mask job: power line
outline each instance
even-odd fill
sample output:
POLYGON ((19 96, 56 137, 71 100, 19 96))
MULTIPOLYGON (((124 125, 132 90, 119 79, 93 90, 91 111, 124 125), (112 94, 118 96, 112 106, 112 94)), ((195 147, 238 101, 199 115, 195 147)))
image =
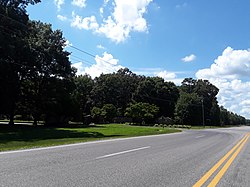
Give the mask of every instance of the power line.
MULTIPOLYGON (((102 61, 107 63, 113 66, 115 64, 110 63, 110 62, 103 59, 91 53, 86 51, 87 50, 83 50, 79 48, 72 45, 67 45, 70 47, 83 53, 88 55, 89 56, 94 57, 92 58, 97 58, 102 61)), ((0 12, 0 16, 1 14, 2 16, 14 21, 26 27, 27 29, 28 27, 28 26, 21 22, 12 18, 1 13, 0 12)))
POLYGON ((89 64, 90 65, 94 65, 95 63, 88 61, 75 55, 70 54, 70 58, 74 57, 76 59, 84 62, 89 64))
POLYGON ((92 57, 95 58, 95 55, 92 54, 83 50, 78 48, 71 45, 68 46, 79 51, 92 57))
POLYGON ((96 58, 111 65, 113 66, 115 64, 110 63, 110 62, 103 59, 88 52, 77 47, 70 45, 68 46, 70 47, 81 52, 90 56, 94 58, 96 58))
MULTIPOLYGON (((71 57, 70 58, 74 57, 72 58, 75 58, 76 61, 85 63, 91 66, 96 64, 94 63, 93 63, 84 59, 77 56, 71 54, 70 56, 73 56, 71 57)), ((100 69, 98 70, 103 70, 104 69, 108 71, 113 71, 113 69, 106 67, 102 67, 96 66, 96 68, 100 69)))

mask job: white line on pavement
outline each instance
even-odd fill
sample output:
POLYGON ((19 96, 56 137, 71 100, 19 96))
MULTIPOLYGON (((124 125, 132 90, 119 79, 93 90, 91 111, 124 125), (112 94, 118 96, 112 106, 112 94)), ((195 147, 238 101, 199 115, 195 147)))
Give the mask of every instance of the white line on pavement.
POLYGON ((194 138, 200 138, 205 137, 205 135, 201 135, 196 137, 194 138))
POLYGON ((98 157, 95 159, 101 159, 114 156, 127 153, 132 152, 138 151, 141 150, 150 148, 150 146, 146 146, 148 147, 144 147, 133 149, 120 152, 110 154, 98 157))
POLYGON ((141 136, 134 137, 122 138, 118 138, 102 140, 93 141, 87 142, 77 143, 62 145, 53 146, 45 147, 36 148, 26 149, 19 150, 9 151, 0 152, 0 155, 9 154, 19 153, 28 152, 37 151, 46 150, 62 148, 68 147, 79 146, 93 144, 103 143, 107 142, 120 141, 124 141, 134 139, 138 139, 154 137, 167 136, 179 135, 185 133, 185 131, 182 132, 166 134, 151 135, 141 136))

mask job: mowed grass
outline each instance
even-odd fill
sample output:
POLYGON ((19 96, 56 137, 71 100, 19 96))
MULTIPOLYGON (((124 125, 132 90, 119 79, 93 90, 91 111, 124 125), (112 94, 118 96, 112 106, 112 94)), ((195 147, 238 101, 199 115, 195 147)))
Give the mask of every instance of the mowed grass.
POLYGON ((221 128, 225 128, 236 127, 234 126, 204 126, 206 127, 202 126, 191 126, 191 129, 195 129, 193 130, 198 129, 196 130, 204 129, 208 129, 221 128))
POLYGON ((0 151, 23 149, 39 147, 51 146, 58 145, 75 143, 98 140, 114 138, 119 138, 139 136, 161 134, 179 132, 181 130, 157 127, 150 127, 132 126, 121 124, 109 124, 107 125, 99 125, 92 127, 51 128, 44 127, 40 126, 35 127, 31 126, 20 126, 10 127, 7 125, 0 125, 0 151))

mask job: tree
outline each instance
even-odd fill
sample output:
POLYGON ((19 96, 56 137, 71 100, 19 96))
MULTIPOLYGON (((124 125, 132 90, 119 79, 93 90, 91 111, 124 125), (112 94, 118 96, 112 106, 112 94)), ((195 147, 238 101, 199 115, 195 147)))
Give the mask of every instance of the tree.
POLYGON ((91 114, 93 119, 95 123, 109 123, 113 122, 114 117, 116 117, 116 113, 117 114, 115 106, 112 104, 103 104, 105 105, 101 108, 97 107, 93 107, 91 111, 91 114))
POLYGON ((218 95, 219 89, 208 81, 209 80, 197 80, 190 78, 186 78, 182 83, 182 85, 180 87, 180 91, 186 93, 193 94, 191 93, 196 93, 203 101, 204 107, 204 111, 205 123, 208 125, 218 125, 219 123, 219 108, 216 96, 218 95))
POLYGON ((28 80, 30 82, 29 93, 27 94, 30 99, 31 97, 32 114, 34 118, 34 124, 36 124, 38 119, 42 114, 46 115, 46 124, 50 124, 49 120, 52 118, 55 120, 60 118, 61 117, 52 115, 67 115, 63 110, 67 110, 69 108, 62 108, 66 106, 64 101, 70 102, 69 100, 70 94, 73 90, 73 78, 76 71, 72 68, 68 57, 70 53, 64 50, 64 45, 66 41, 63 37, 62 31, 58 30, 53 31, 50 24, 43 23, 39 21, 33 21, 29 23, 29 35, 27 39, 29 43, 31 54, 32 56, 30 57, 29 66, 32 67, 27 74, 28 80), (56 111, 52 111, 52 110, 56 104, 60 108, 56 111), (56 89, 62 92, 55 91, 55 85, 61 85, 56 89), (61 110, 61 114, 57 113, 61 110))
POLYGON ((220 108, 218 104, 217 100, 215 100, 212 102, 212 106, 210 111, 211 121, 211 125, 218 126, 220 126, 221 125, 220 120, 220 114, 221 116, 220 112, 220 108))
POLYGON ((99 123, 103 122, 102 111, 102 109, 98 107, 96 107, 94 106, 91 110, 91 115, 93 119, 93 120, 95 123, 99 123))
POLYGON ((146 103, 141 102, 137 103, 130 103, 130 105, 126 108, 125 115, 125 116, 130 117, 134 120, 132 121, 138 123, 142 124, 144 123, 148 124, 152 124, 156 118, 156 114, 157 115, 159 111, 159 107, 155 106, 157 105, 146 103))
POLYGON ((112 104, 116 107, 119 112, 119 115, 123 115, 128 103, 132 101, 132 96, 137 87, 139 81, 141 77, 136 75, 129 70, 130 69, 124 68, 126 69, 120 69, 117 73, 109 74, 103 74, 98 77, 94 79, 94 85, 93 89, 91 93, 91 98, 93 101, 93 106, 101 107, 105 104, 107 103, 112 104))
POLYGON ((91 102, 90 95, 94 85, 94 83, 90 76, 88 75, 81 75, 74 78, 75 89, 72 95, 73 100, 74 102, 75 110, 74 121, 84 121, 84 116, 88 115, 90 114, 91 102))
POLYGON ((28 35, 28 25, 29 18, 26 12, 26 8, 28 4, 34 4, 40 2, 40 0, 6 0, 4 1, 0 1, 0 54, 1 52, 0 61, 0 66, 1 70, 0 79, 0 86, 2 90, 0 94, 1 98, 0 99, 3 104, 2 112, 8 115, 10 119, 9 124, 14 124, 14 116, 16 109, 16 105, 20 98, 21 89, 20 88, 22 83, 25 79, 26 75, 30 68, 27 64, 29 57, 29 48, 26 39, 25 39, 28 35))
POLYGON ((181 92, 180 98, 179 99, 176 105, 175 112, 175 118, 177 123, 184 125, 198 125, 202 124, 202 112, 201 98, 195 93, 189 93, 181 92))
POLYGON ((158 106, 160 111, 159 112, 159 116, 163 116, 172 117, 174 116, 174 113, 175 105, 179 97, 179 91, 175 84, 171 82, 165 82, 163 78, 157 77, 146 77, 140 81, 138 86, 133 97, 133 100, 137 102, 146 102, 158 106))
POLYGON ((114 117, 116 117, 117 112, 115 106, 112 104, 106 104, 102 107, 101 111, 102 110, 101 114, 103 117, 105 121, 106 122, 110 123, 113 122, 114 117))
POLYGON ((225 126, 228 125, 243 125, 247 124, 247 120, 242 116, 241 116, 229 111, 222 106, 220 108, 220 119, 221 125, 225 126))

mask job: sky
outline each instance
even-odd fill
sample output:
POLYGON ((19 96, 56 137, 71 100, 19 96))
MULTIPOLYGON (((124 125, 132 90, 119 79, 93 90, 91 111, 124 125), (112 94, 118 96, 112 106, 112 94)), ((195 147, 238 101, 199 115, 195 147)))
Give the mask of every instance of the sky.
POLYGON ((31 20, 38 20, 52 24, 52 29, 61 29, 67 41, 65 49, 71 53, 70 58, 72 65, 78 69, 77 74, 88 74, 93 78, 103 73, 111 73, 125 67, 137 74, 149 76, 158 76, 179 86, 184 78, 189 77, 208 80, 220 89, 218 96, 219 104, 231 111, 250 119, 250 18, 250 0, 244 0, 176 0, 62 0, 43 0, 38 4, 29 6, 27 10, 31 20))

